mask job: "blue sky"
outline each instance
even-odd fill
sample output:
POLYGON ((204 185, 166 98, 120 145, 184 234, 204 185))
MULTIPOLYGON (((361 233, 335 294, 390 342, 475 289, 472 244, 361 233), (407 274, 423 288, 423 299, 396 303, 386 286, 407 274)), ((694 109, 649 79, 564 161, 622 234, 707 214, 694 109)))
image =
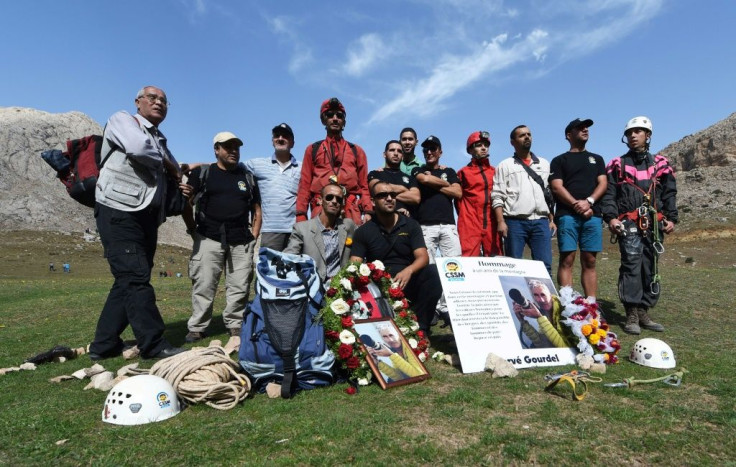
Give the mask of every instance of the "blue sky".
POLYGON ((443 163, 457 169, 468 161, 464 141, 475 130, 491 131, 491 162, 495 165, 513 153, 507 135, 516 124, 528 124, 534 136, 533 152, 550 159, 568 149, 562 130, 575 117, 595 119, 588 148, 608 160, 626 151, 619 137, 628 118, 647 114, 654 123, 653 149, 658 149, 721 120, 735 111, 736 60, 732 57, 736 36, 736 2, 728 0, 527 0, 523 1, 479 0, 230 1, 226 0, 90 1, 29 0, 1 2, 0 37, 1 42, 0 106, 30 107, 50 112, 83 111, 101 124, 118 109, 134 110, 134 95, 144 83, 164 88, 173 106, 161 127, 179 161, 211 161, 212 138, 217 131, 232 130, 244 140, 243 159, 271 155, 270 128, 285 120, 296 132, 295 156, 301 160, 306 145, 325 136, 317 114, 321 101, 336 95, 347 107, 346 139, 365 147, 371 169, 382 165, 382 147, 405 126, 414 126, 422 140, 431 133, 443 140, 443 163))

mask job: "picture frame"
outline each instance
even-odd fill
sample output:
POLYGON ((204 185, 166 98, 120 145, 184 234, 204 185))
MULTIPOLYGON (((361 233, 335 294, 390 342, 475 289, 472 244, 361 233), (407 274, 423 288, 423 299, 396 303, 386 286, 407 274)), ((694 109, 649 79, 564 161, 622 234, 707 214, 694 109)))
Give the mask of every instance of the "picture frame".
POLYGON ((413 351, 409 343, 391 318, 375 318, 354 321, 354 326, 367 362, 380 386, 384 390, 390 388, 418 382, 428 379, 430 375, 426 368, 413 351))

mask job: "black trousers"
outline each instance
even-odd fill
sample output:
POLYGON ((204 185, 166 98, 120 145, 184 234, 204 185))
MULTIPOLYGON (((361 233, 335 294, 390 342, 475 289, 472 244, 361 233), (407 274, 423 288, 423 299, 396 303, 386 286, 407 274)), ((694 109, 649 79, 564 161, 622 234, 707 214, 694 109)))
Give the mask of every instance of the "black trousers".
POLYGON ((410 303, 410 307, 417 315, 419 327, 429 336, 430 332, 431 324, 437 304, 443 292, 436 264, 429 264, 418 272, 414 274, 404 290, 405 295, 410 303))
POLYGON ((154 208, 136 212, 126 212, 98 204, 94 207, 97 226, 114 281, 98 321, 94 340, 89 351, 105 357, 116 356, 122 351, 123 345, 120 335, 129 324, 132 329, 143 357, 154 355, 170 345, 163 337, 165 326, 156 304, 155 293, 150 281, 152 267, 157 244, 158 214, 154 208))
POLYGON ((651 234, 643 235, 640 231, 632 232, 635 222, 628 220, 624 220, 624 224, 628 233, 623 237, 619 237, 618 241, 621 257, 621 262, 619 270, 618 291, 621 302, 625 305, 652 307, 656 305, 659 295, 652 290, 654 278, 655 252, 651 234))

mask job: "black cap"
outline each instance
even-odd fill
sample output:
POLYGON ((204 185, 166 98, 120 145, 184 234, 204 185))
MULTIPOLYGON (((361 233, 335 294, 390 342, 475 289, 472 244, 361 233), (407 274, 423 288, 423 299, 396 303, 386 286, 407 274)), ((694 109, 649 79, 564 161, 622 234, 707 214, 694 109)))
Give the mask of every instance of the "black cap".
POLYGON ((594 124, 593 120, 589 119, 586 119, 582 120, 579 118, 575 118, 577 119, 573 120, 566 126, 565 131, 565 135, 573 129, 576 128, 583 126, 585 127, 589 127, 593 125, 594 124))
POLYGON ((274 135, 279 134, 285 134, 293 139, 294 137, 293 131, 289 125, 285 123, 281 123, 273 128, 272 130, 272 134, 274 135))
POLYGON ((441 143, 439 138, 433 135, 431 135, 425 139, 423 143, 422 141, 421 147, 424 148, 431 146, 436 146, 440 148, 442 147, 441 143))

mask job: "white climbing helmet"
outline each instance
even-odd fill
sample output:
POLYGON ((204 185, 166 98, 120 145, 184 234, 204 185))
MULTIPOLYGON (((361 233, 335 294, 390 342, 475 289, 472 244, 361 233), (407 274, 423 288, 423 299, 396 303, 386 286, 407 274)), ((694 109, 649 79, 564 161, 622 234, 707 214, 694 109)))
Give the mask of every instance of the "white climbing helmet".
POLYGON ((638 116, 629 120, 624 130, 624 136, 628 130, 634 128, 642 128, 647 130, 651 133, 653 129, 651 120, 645 116, 638 116))
POLYGON ((152 375, 139 375, 125 379, 113 387, 107 396, 102 413, 102 421, 118 425, 137 425, 160 421, 173 417, 180 412, 180 403, 176 392, 171 384, 161 377, 152 375))
POLYGON ((637 341, 631 351, 629 358, 630 361, 648 367, 666 369, 674 368, 676 365, 674 354, 669 345, 659 339, 651 338, 644 338, 637 341))

